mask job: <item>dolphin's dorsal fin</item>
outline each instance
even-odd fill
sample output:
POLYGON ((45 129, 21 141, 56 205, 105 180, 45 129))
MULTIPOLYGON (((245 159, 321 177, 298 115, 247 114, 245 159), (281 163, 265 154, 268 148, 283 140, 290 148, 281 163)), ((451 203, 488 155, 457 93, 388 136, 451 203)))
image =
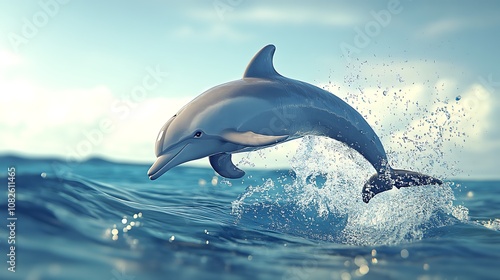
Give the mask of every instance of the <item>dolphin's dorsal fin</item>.
POLYGON ((242 78, 251 78, 249 77, 258 78, 268 78, 276 76, 280 76, 281 75, 275 71, 273 64, 273 56, 276 49, 274 45, 270 44, 261 49, 253 58, 248 65, 244 74, 242 78))

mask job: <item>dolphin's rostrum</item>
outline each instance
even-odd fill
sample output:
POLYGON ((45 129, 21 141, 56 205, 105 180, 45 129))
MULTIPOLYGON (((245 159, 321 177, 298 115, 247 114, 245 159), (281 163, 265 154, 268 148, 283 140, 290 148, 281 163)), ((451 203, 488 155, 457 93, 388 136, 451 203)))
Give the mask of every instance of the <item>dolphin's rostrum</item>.
POLYGON ((439 180, 430 176, 410 171, 390 168, 384 148, 379 138, 367 122, 355 109, 333 94, 310 84, 281 76, 273 67, 274 45, 267 45, 257 53, 247 67, 242 79, 230 82, 211 88, 180 109, 161 129, 156 142, 156 161, 148 171, 148 175, 151 180, 156 179, 173 167, 186 162, 208 156, 212 167, 221 176, 234 179, 242 177, 245 173, 234 165, 230 157, 234 153, 257 150, 308 135, 326 136, 344 143, 361 154, 375 169, 377 173, 371 177, 362 189, 362 200, 367 203, 376 194, 394 188, 443 183, 439 180))

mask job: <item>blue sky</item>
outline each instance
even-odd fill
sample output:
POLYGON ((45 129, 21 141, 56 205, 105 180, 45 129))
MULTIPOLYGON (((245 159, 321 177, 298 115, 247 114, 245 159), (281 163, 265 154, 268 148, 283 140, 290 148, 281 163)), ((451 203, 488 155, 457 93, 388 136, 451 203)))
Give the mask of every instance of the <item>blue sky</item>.
MULTIPOLYGON (((275 67, 281 74, 326 88, 359 109, 380 135, 388 151, 399 154, 402 162, 413 154, 404 152, 423 146, 423 136, 432 154, 460 171, 453 176, 468 178, 499 178, 500 130, 495 122, 499 119, 500 75, 498 49, 500 45, 500 3, 496 1, 272 1, 105 1, 49 0, 16 2, 1 0, 0 5, 0 60, 1 131, 0 152, 39 156, 56 156, 72 160, 98 155, 117 160, 153 162, 155 137, 162 124, 184 104, 212 86, 241 77, 248 62, 259 49, 270 43, 276 45, 275 67), (421 142, 416 146, 407 146, 416 139, 421 142)), ((265 161, 267 167, 288 167, 286 155, 292 153, 298 144, 292 143, 279 149, 268 152, 267 161, 255 156, 256 166, 265 161)), ((417 165, 426 158, 416 157, 417 165)))

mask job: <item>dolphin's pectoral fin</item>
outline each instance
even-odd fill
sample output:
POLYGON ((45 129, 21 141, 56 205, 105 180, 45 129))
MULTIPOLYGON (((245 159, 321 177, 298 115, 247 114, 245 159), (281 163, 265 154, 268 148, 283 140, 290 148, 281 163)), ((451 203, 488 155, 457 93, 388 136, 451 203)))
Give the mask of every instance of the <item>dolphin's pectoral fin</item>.
POLYGON ((259 134, 249 131, 245 132, 227 131, 221 135, 223 139, 229 142, 240 145, 252 147, 266 146, 276 144, 285 140, 288 138, 288 135, 274 136, 259 134))
POLYGON ((243 177, 245 174, 245 172, 238 168, 232 163, 231 158, 231 154, 219 153, 220 154, 213 155, 209 157, 210 164, 217 173, 222 176, 226 178, 235 179, 243 177))
POLYGON ((390 172, 378 174, 373 175, 368 181, 363 188, 362 192, 363 202, 368 203, 372 197, 379 193, 392 189, 394 187, 398 188, 405 187, 442 184, 443 182, 436 178, 423 174, 416 172, 405 170, 391 169, 390 172))

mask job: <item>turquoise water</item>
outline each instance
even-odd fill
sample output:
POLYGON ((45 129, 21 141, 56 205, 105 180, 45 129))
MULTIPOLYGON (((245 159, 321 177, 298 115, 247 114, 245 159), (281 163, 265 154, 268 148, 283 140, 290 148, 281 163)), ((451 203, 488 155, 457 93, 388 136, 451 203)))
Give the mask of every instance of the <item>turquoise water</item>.
MULTIPOLYGON (((369 172, 353 177, 355 167, 346 166, 345 171, 319 172, 315 166, 295 164, 292 171, 250 170, 242 180, 223 180, 210 169, 179 166, 152 183, 145 175, 149 166, 109 162, 95 159, 80 163, 69 163, 53 159, 38 159, 1 156, 0 182, 7 186, 7 167, 16 167, 15 246, 15 272, 8 271, 8 226, 0 227, 3 261, 0 278, 7 279, 266 279, 498 279, 500 265, 500 181, 448 181, 443 187, 431 186, 390 191, 377 196, 367 205, 361 201, 361 187, 369 172)), ((0 200, 2 220, 7 223, 7 193, 4 188, 4 198, 0 200)))

